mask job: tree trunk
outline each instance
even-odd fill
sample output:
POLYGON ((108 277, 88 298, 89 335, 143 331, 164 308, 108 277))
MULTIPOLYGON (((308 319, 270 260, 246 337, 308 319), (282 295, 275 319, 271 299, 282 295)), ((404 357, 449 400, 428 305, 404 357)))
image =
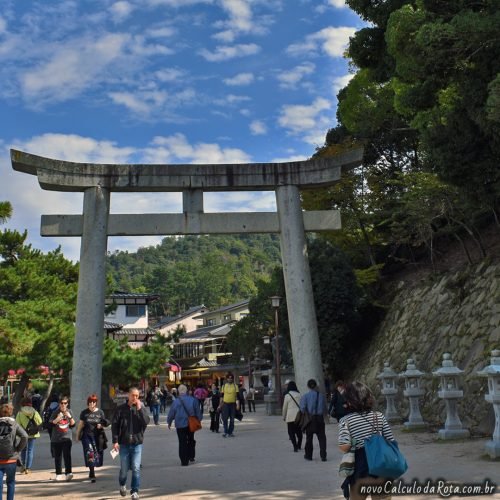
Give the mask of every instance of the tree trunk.
POLYGON ((21 402, 23 398, 30 379, 26 373, 22 373, 20 381, 17 387, 12 401, 14 409, 14 415, 17 414, 21 407, 21 402))
POLYGON ((49 383, 45 394, 42 400, 40 408, 40 414, 42 414, 53 389, 54 379, 52 375, 50 375, 49 379, 49 383))
POLYGON ((455 238, 459 241, 467 257, 469 264, 473 264, 470 254, 464 242, 456 232, 453 233, 453 234, 455 238))

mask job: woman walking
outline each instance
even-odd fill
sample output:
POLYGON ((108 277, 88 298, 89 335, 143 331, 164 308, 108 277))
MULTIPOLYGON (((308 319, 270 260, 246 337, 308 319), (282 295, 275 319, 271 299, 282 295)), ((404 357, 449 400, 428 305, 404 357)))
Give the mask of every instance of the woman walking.
POLYGON ((58 409, 53 412, 49 420, 53 427, 51 437, 51 446, 55 462, 55 468, 56 472, 55 481, 71 481, 73 477, 72 468, 71 450, 72 446, 72 429, 75 425, 75 421, 69 407, 69 398, 64 396, 60 399, 58 409), (62 459, 64 459, 65 469, 65 475, 62 474, 62 459))
POLYGON ((82 442, 85 464, 89 469, 89 478, 93 484, 96 481, 95 468, 103 466, 103 452, 107 447, 107 440, 104 429, 111 423, 106 419, 103 411, 97 407, 98 399, 97 395, 93 394, 87 398, 87 409, 83 410, 80 415, 80 419, 77 430, 77 439, 82 442))
POLYGON ((38 412, 32 405, 32 401, 31 397, 25 397, 22 401, 22 406, 16 417, 16 422, 25 430, 28 435, 28 443, 21 453, 21 463, 22 461, 21 473, 27 474, 31 473, 33 461, 35 444, 36 439, 40 437, 39 429, 42 422, 42 418, 38 412))
POLYGON ((295 419, 300 408, 299 403, 301 396, 294 381, 290 381, 288 384, 287 393, 284 398, 282 413, 283 418, 287 425, 289 438, 292 443, 294 452, 297 452, 301 449, 303 433, 299 426, 295 423, 295 419))
MULTIPOLYGON (((355 466, 354 473, 345 480, 342 486, 345 497, 354 500, 363 500, 367 498, 368 494, 361 494, 360 486, 381 486, 390 480, 385 478, 370 476, 368 472, 368 466, 364 446, 364 440, 377 432, 381 432, 386 439, 392 441, 394 440, 392 432, 383 414, 373 410, 374 398, 370 390, 366 385, 355 381, 347 385, 343 394, 347 413, 339 422, 339 449, 346 454, 353 446, 355 450, 355 466)), ((391 498, 390 494, 384 494, 376 495, 372 494, 372 499, 382 499, 387 500, 391 498)))
POLYGON ((188 421, 188 416, 195 416, 201 421, 203 417, 200 408, 199 402, 192 396, 187 394, 187 387, 182 384, 178 387, 179 397, 175 400, 170 408, 167 420, 169 430, 174 419, 179 443, 179 455, 182 466, 186 466, 195 461, 195 448, 196 442, 194 438, 194 433, 189 430, 188 421))

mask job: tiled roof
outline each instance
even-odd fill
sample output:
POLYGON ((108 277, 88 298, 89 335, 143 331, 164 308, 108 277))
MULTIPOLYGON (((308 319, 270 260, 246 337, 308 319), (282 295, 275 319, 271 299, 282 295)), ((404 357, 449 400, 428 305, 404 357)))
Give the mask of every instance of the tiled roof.
POLYGON ((111 299, 111 301, 128 299, 142 299, 148 301, 148 302, 158 300, 159 296, 158 294, 142 293, 130 293, 121 291, 117 291, 106 297, 108 303, 111 299))
POLYGON ((122 328, 122 329, 116 332, 114 332, 114 335, 123 336, 135 336, 137 335, 152 336, 156 335, 157 331, 157 330, 150 328, 122 328))
POLYGON ((217 313, 221 313, 225 312, 229 310, 236 309, 242 306, 247 305, 248 305, 250 300, 248 299, 242 301, 225 306, 215 310, 208 311, 195 317, 196 318, 202 318, 208 315, 211 315, 217 313))
POLYGON ((176 322, 197 312, 205 308, 204 304, 203 305, 195 306, 190 308, 185 312, 175 316, 166 316, 160 319, 158 323, 153 326, 156 328, 161 328, 167 326, 168 324, 176 322))
POLYGON ((184 334, 180 337, 179 342, 184 343, 195 341, 211 340, 211 339, 219 337, 226 336, 231 330, 233 323, 229 324, 229 323, 222 325, 203 327, 184 334))
POLYGON ((108 331, 119 330, 122 328, 123 328, 123 326, 122 324, 114 323, 108 321, 104 321, 104 329, 108 331))

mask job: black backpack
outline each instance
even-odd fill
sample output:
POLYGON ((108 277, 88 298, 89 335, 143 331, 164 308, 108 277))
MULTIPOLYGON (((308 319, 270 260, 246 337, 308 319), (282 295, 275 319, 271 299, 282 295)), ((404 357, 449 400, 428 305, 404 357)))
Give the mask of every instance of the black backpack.
POLYGON ((25 430, 28 435, 28 436, 32 436, 36 435, 39 431, 39 425, 35 423, 35 414, 33 414, 28 420, 28 422, 25 428, 25 430))
POLYGON ((44 410, 43 413, 42 417, 43 423, 43 427, 44 429, 48 429, 52 427, 52 425, 50 422, 50 418, 54 410, 55 409, 50 409, 50 405, 47 405, 44 410))
POLYGON ((15 452, 14 446, 15 434, 15 425, 16 425, 14 421, 0 420, 0 460, 6 460, 12 458, 15 452))

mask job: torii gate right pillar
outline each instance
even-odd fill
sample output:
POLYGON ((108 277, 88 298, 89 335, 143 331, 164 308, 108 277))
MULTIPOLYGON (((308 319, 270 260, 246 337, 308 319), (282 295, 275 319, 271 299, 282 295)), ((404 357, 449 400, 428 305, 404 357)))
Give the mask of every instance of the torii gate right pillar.
POLYGON ((280 242, 290 330, 291 344, 297 385, 301 392, 305 392, 307 387, 307 381, 312 378, 316 380, 321 391, 324 391, 323 370, 315 309, 305 233, 298 186, 290 185, 276 187, 276 196, 280 229, 280 242))

